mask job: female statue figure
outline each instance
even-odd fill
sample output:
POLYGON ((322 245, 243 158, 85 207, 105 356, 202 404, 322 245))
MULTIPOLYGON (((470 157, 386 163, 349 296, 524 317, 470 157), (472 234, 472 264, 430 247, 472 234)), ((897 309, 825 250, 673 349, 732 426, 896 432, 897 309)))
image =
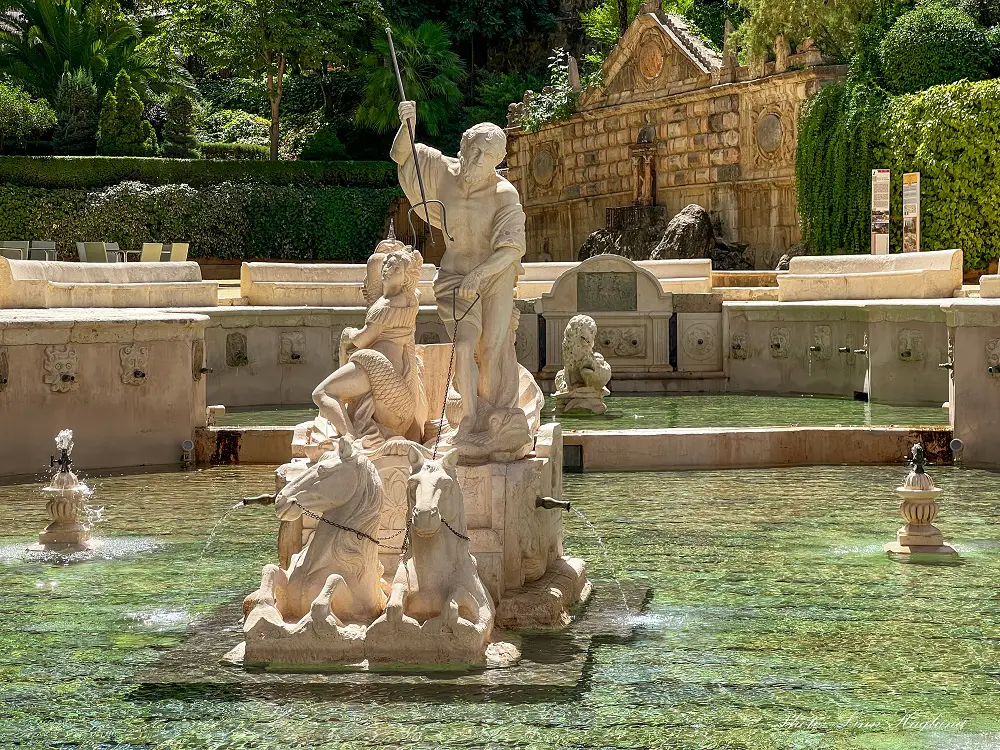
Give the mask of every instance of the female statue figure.
POLYGON ((319 408, 320 416, 326 419, 340 435, 360 439, 365 448, 375 447, 388 438, 400 436, 419 442, 427 415, 427 403, 420 376, 420 365, 414 345, 414 334, 418 309, 418 287, 423 259, 419 252, 393 239, 380 244, 369 260, 364 292, 369 308, 363 329, 346 328, 341 336, 340 367, 313 390, 313 401, 319 408))

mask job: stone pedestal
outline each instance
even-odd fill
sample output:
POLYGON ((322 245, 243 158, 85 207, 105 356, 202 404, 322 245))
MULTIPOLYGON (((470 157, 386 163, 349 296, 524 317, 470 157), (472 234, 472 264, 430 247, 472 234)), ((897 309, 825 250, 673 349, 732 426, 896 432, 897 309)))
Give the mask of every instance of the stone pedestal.
POLYGON ((907 475, 903 485, 895 490, 901 499, 900 514, 907 523, 897 531, 897 540, 886 545, 884 549, 890 556, 906 560, 934 559, 945 560, 957 558, 958 554, 954 548, 944 542, 941 532, 933 523, 939 509, 937 498, 943 490, 935 487, 932 478, 923 470, 924 452, 921 445, 915 445, 913 449, 913 470, 907 475))

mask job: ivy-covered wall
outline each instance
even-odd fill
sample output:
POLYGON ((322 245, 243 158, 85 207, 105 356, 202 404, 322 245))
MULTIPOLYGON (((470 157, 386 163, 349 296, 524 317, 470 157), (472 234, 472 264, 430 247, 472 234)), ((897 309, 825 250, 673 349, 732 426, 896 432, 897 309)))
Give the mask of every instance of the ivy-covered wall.
POLYGON ((1000 255, 1000 193, 994 188, 1000 181, 1000 79, 934 86, 914 94, 892 97, 870 83, 852 82, 827 87, 808 103, 800 120, 797 159, 797 185, 804 244, 809 251, 826 254, 870 252, 870 169, 889 167, 892 171, 891 247, 901 249, 901 181, 903 172, 921 172, 921 250, 962 248, 966 269, 984 269, 1000 255))
POLYGON ((76 241, 115 241, 124 249, 140 249, 143 242, 190 242, 190 257, 363 261, 377 244, 392 200, 402 195, 395 182, 395 164, 380 162, 223 162, 158 159, 84 157, 76 158, 0 157, 0 240, 54 240, 63 259, 77 258, 76 241))

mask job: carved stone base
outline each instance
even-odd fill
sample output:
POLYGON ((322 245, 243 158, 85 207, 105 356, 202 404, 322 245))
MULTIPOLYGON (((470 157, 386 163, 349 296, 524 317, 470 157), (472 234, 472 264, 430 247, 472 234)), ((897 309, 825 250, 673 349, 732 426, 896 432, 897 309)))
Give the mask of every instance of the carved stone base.
POLYGON ((518 589, 508 591, 497 608, 496 621, 500 627, 515 629, 558 629, 568 626, 572 620, 569 611, 573 606, 586 602, 590 595, 592 587, 586 575, 586 563, 580 558, 562 557, 552 562, 541 578, 518 589))
POLYGON ((885 545, 884 549, 891 557, 903 559, 924 558, 934 558, 946 560, 957 559, 960 555, 954 548, 946 544, 934 546, 926 545, 902 545, 897 542, 892 542, 885 545))

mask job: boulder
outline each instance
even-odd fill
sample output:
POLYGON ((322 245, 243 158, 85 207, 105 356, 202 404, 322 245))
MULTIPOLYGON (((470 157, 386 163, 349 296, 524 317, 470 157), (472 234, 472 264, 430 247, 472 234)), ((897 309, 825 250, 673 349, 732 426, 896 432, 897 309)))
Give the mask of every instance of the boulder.
POLYGON ((716 243, 711 217, 708 212, 698 204, 689 204, 670 220, 661 240, 648 258, 651 260, 710 258, 716 243))

